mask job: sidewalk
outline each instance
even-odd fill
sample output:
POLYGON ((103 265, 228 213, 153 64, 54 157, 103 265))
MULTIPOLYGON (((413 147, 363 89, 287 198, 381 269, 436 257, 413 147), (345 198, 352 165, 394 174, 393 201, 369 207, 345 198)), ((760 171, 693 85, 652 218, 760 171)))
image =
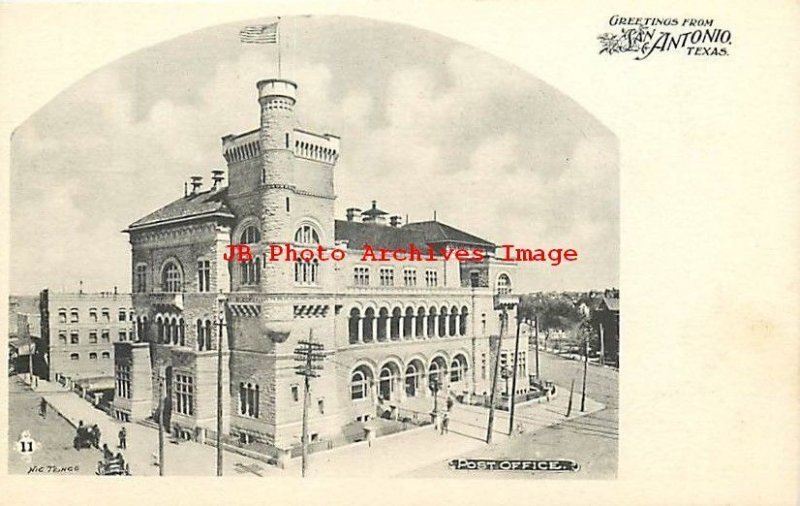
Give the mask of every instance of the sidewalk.
MULTIPOLYGON (((310 454, 308 477, 382 478, 401 475, 438 462, 445 466, 447 461, 484 447, 489 409, 456 404, 451 411, 449 433, 441 436, 431 425, 379 438, 369 446, 366 441, 327 451, 310 454)), ((87 425, 97 424, 101 431, 101 443, 107 443, 113 452, 122 451, 134 476, 158 475, 158 466, 154 465, 158 444, 157 430, 134 423, 122 423, 112 419, 73 393, 49 389, 40 379, 40 389, 49 404, 76 427, 80 419, 87 425), (127 450, 117 450, 117 433, 123 424, 128 432, 127 450)), ((515 425, 521 424, 527 433, 583 416, 603 409, 604 405, 587 397, 585 412, 580 412, 580 393, 574 396, 571 417, 565 418, 570 390, 558 384, 559 395, 547 404, 530 403, 516 406, 515 425)), ((165 476, 211 476, 215 475, 215 447, 192 442, 173 443, 165 439, 165 476)), ((226 451, 223 458, 223 475, 300 476, 301 458, 291 459, 285 471, 256 460, 226 451)), ((509 413, 495 410, 493 445, 499 445, 508 440, 509 413)), ((72 434, 65 435, 71 442, 72 434)))
MULTIPOLYGON (((310 455, 307 477, 382 478, 403 475, 416 469, 441 462, 444 467, 447 461, 487 446, 485 440, 489 409, 474 406, 455 404, 450 414, 449 434, 439 435, 432 425, 379 438, 374 441, 371 448, 364 442, 310 455)), ((515 412, 515 425, 521 424, 527 433, 578 418, 603 409, 603 404, 587 398, 585 412, 580 412, 580 394, 574 395, 570 419, 565 417, 570 390, 558 384, 559 395, 549 403, 518 405, 515 412)), ((509 413, 496 409, 494 418, 493 446, 500 445, 508 440, 509 413)), ((300 459, 293 459, 283 473, 290 476, 300 476, 300 459)))
MULTIPOLYGON (((156 464, 158 452, 158 431, 135 423, 123 423, 111 418, 72 392, 41 387, 44 381, 40 380, 40 388, 36 390, 44 397, 50 406, 76 427, 81 420, 87 425, 97 424, 101 432, 100 447, 105 442, 114 453, 121 452, 130 466, 131 474, 135 476, 158 475, 160 470, 156 464), (118 449, 118 432, 124 424, 127 432, 127 450, 118 449)), ((169 434, 165 434, 165 476, 214 476, 216 472, 216 447, 193 442, 185 442, 175 443, 171 441, 169 434)), ((243 475, 256 476, 268 473, 271 466, 263 462, 226 451, 223 455, 223 475, 230 476, 243 475)), ((73 434, 64 435, 71 443, 73 434)))

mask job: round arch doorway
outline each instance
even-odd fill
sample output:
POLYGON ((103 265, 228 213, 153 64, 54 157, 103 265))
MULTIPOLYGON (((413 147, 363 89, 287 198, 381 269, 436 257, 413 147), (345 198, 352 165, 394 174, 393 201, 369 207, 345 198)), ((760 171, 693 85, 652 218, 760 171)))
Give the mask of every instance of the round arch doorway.
POLYGON ((387 401, 395 400, 397 396, 398 386, 400 379, 400 370, 395 362, 388 362, 381 367, 379 374, 379 385, 378 392, 380 399, 387 401))
POLYGON ((415 397, 419 394, 422 387, 422 380, 425 369, 421 361, 417 359, 410 362, 405 372, 405 381, 404 381, 406 397, 415 397))

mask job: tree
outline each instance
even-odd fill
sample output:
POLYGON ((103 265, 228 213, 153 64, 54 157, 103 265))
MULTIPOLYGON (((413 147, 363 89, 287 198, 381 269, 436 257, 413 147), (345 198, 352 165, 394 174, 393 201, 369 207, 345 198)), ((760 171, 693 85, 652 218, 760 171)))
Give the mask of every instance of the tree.
POLYGON ((581 322, 582 318, 578 309, 569 298, 559 294, 528 294, 521 297, 519 313, 521 318, 526 319, 538 318, 539 329, 544 331, 559 330, 566 332, 572 331, 581 322))

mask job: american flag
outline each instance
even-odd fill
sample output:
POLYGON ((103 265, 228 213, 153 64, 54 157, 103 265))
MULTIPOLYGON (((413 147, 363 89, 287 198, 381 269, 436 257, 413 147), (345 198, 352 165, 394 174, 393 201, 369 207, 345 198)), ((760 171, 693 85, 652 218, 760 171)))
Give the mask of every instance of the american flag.
POLYGON ((277 30, 278 28, 278 23, 277 22, 267 25, 261 25, 247 26, 240 30, 240 41, 243 43, 270 44, 276 44, 278 36, 277 30))

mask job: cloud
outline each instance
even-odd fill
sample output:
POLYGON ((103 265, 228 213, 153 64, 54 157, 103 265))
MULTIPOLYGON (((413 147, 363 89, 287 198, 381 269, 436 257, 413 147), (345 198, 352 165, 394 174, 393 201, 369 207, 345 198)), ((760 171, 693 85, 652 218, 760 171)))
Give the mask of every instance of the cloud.
MULTIPOLYGON (((440 220, 496 242, 581 248, 605 255, 593 268, 599 275, 573 268, 572 281, 616 279, 614 256, 605 252, 618 235, 617 151, 614 137, 577 105, 537 79, 469 47, 445 43, 427 60, 414 58, 403 64, 373 59, 375 79, 364 78, 364 68, 348 68, 338 61, 295 58, 283 68, 300 87, 296 114, 302 127, 342 137, 342 153, 336 169, 337 218, 350 206, 364 207, 375 198, 383 209, 418 220, 430 219, 435 209, 440 220)), ((208 65, 159 64, 157 48, 95 72, 54 99, 15 132, 12 147, 12 229, 14 245, 28 252, 12 256, 12 290, 32 291, 54 282, 74 283, 79 278, 98 285, 97 290, 129 286, 129 246, 121 228, 180 196, 187 177, 223 167, 220 137, 256 128, 260 124, 255 82, 275 74, 273 57, 262 48, 240 47, 238 56, 209 61, 208 65)), ((537 271, 536 284, 554 287, 571 279, 537 271)), ((369 52, 369 47, 347 47, 349 52, 369 52)))

